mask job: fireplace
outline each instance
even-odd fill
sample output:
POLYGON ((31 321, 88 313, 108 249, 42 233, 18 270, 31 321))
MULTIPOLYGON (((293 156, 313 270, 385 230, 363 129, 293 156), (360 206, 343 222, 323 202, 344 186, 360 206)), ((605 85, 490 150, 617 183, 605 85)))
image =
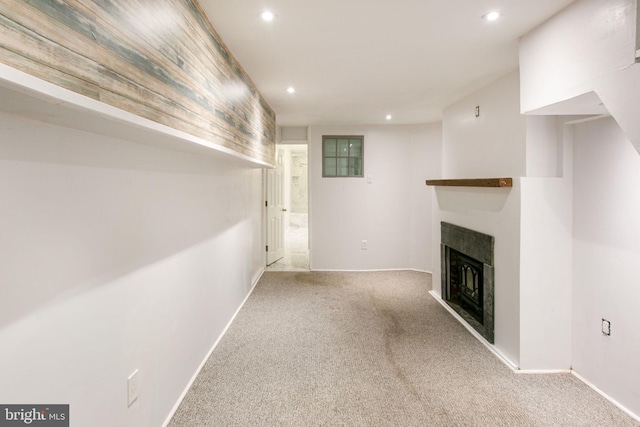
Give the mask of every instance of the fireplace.
POLYGON ((492 344, 494 340, 494 237, 448 223, 441 222, 442 297, 452 309, 458 313, 466 322, 492 344))

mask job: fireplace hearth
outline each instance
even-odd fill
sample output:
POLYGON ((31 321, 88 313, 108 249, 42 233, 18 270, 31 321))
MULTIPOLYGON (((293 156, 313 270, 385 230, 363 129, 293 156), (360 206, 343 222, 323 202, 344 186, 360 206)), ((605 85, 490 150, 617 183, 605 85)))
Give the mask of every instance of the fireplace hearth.
POLYGON ((493 264, 494 256, 494 237, 442 221, 441 226, 442 297, 453 310, 458 314, 490 343, 494 343, 494 268, 493 264))

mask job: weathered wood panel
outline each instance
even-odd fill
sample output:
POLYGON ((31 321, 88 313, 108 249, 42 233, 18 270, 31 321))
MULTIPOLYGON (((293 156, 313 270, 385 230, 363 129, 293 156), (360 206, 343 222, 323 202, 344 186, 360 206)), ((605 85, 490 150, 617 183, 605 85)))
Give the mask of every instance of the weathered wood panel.
POLYGON ((0 62, 65 88, 149 119, 221 145, 253 158, 270 163, 274 163, 275 114, 258 92, 249 77, 233 57, 211 25, 196 0, 1 0, 0 5, 0 62))
POLYGON ((476 187, 513 187, 513 178, 481 178, 479 179, 448 179, 426 180, 426 186, 453 186, 476 187))

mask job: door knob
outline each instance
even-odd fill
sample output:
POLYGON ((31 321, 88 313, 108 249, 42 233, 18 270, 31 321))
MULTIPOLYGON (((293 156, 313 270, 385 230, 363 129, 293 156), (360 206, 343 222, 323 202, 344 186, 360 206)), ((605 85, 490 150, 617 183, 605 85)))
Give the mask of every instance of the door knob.
POLYGON ((282 211, 285 212, 288 210, 285 208, 283 208, 282 211))

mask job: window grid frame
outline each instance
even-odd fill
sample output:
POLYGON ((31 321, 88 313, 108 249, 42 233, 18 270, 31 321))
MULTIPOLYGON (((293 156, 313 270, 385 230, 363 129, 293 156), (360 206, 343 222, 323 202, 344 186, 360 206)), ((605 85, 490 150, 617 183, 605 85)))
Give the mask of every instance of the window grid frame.
POLYGON ((364 135, 322 135, 322 178, 364 178, 364 135), (348 139, 346 140, 356 139, 360 141, 361 148, 360 149, 360 156, 351 156, 351 148, 350 148, 347 156, 338 156, 337 141, 340 139, 348 139), (325 141, 336 139, 336 151, 335 156, 327 156, 325 153, 325 141), (327 175, 326 173, 325 162, 327 158, 336 160, 336 170, 335 175, 327 175), (351 175, 351 169, 349 165, 351 159, 360 159, 360 175, 351 175), (347 159, 347 175, 338 175, 338 159, 347 159))

